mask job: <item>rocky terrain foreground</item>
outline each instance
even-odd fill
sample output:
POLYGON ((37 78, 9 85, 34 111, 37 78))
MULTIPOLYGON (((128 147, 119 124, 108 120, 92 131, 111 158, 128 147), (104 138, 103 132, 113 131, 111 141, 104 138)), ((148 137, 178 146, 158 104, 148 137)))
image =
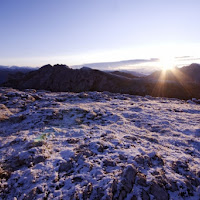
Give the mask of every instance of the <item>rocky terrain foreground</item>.
POLYGON ((113 94, 108 92, 66 93, 68 92, 53 93, 45 91, 28 90, 20 91, 9 88, 0 88, 0 199, 20 200, 25 199, 52 199, 56 200, 67 199, 128 199, 132 200, 141 199, 146 200, 150 199, 165 200, 170 199, 174 200, 183 199, 198 200, 200 196, 200 106, 197 100, 184 101, 176 99, 158 98, 147 96, 143 97, 131 95, 113 94))

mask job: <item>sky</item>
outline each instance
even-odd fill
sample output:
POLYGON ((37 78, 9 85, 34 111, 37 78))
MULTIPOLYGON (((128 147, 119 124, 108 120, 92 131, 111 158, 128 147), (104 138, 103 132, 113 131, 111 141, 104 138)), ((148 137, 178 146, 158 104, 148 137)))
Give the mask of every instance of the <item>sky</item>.
POLYGON ((53 64, 60 63, 70 65, 80 65, 88 63, 113 62, 127 60, 144 60, 144 62, 127 65, 126 68, 131 69, 135 67, 142 67, 146 66, 150 67, 161 66, 183 65, 195 62, 200 62, 200 28, 199 24, 200 14, 200 0, 102 0, 0 0, 0 65, 37 66, 41 66, 48 63, 53 64), (156 62, 147 62, 152 59, 156 62))

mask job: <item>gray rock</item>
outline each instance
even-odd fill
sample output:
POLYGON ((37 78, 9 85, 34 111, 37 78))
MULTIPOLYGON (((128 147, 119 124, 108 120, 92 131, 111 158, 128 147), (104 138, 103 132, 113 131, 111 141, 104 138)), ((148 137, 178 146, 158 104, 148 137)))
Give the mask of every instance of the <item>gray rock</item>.
POLYGON ((44 155, 40 155, 36 157, 33 161, 34 164, 39 164, 37 163, 46 162, 44 161, 48 158, 44 155))
POLYGON ((0 122, 5 120, 8 119, 10 119, 8 118, 12 115, 12 111, 11 113, 10 111, 4 104, 0 104, 0 122))
POLYGON ((104 146, 104 145, 100 143, 101 144, 97 144, 97 151, 103 153, 104 151, 105 148, 106 150, 106 146, 104 146))
POLYGON ((198 180, 198 178, 194 176, 193 177, 189 175, 186 177, 187 179, 193 186, 198 187, 200 184, 200 180, 198 180))
POLYGON ((59 172, 70 172, 72 170, 73 166, 73 164, 71 160, 67 161, 65 161, 61 163, 60 164, 59 168, 59 172))
POLYGON ((147 168, 151 167, 152 164, 151 161, 150 157, 146 155, 142 156, 143 155, 137 155, 134 159, 139 165, 140 167, 147 168))
POLYGON ((118 190, 117 191, 118 187, 117 189, 118 181, 117 179, 114 179, 112 184, 111 187, 111 191, 114 197, 115 195, 116 194, 118 190))
POLYGON ((71 138, 67 139, 67 142, 70 144, 75 144, 79 142, 79 139, 77 138, 71 138))
POLYGON ((124 154, 119 154, 119 159, 123 161, 126 161, 127 160, 127 156, 123 155, 124 154))
POLYGON ((35 94, 33 94, 32 97, 36 100, 41 100, 41 97, 39 95, 35 94))
POLYGON ((145 187, 148 186, 146 182, 146 176, 144 174, 138 173, 137 176, 137 183, 140 185, 145 187))
POLYGON ((162 157, 156 154, 152 157, 151 158, 151 162, 153 166, 158 166, 159 165, 163 166, 164 164, 164 162, 162 158, 160 158, 162 157))
POLYGON ((10 121, 13 123, 19 123, 26 119, 26 116, 23 114, 19 114, 21 115, 17 115, 10 117, 10 121))
POLYGON ((124 135, 124 138, 133 142, 137 140, 137 138, 133 136, 126 135, 125 137, 124 135))
POLYGON ((187 175, 189 171, 189 167, 187 163, 183 161, 179 160, 172 163, 172 169, 177 173, 183 175, 187 175))
POLYGON ((103 165, 104 167, 108 167, 108 166, 112 167, 116 166, 116 163, 114 161, 108 160, 107 159, 103 161, 103 165))
POLYGON ((122 188, 119 196, 121 197, 119 198, 126 197, 127 194, 131 192, 132 189, 135 182, 135 180, 137 172, 136 168, 132 165, 128 165, 124 170, 122 176, 121 182, 122 188))
POLYGON ((194 191, 193 187, 187 179, 185 182, 185 184, 187 188, 188 194, 191 196, 193 196, 193 191, 194 191))
POLYGON ((141 195, 142 200, 150 200, 150 197, 148 193, 143 189, 141 195))
POLYGON ((76 176, 72 178, 72 182, 74 183, 78 183, 83 181, 83 178, 80 176, 76 176))
POLYGON ((168 184, 166 185, 166 189, 168 189, 173 192, 177 191, 178 189, 177 185, 175 181, 169 180, 168 184))
POLYGON ((152 185, 150 187, 150 194, 152 194, 155 198, 157 200, 167 200, 169 199, 169 195, 168 193, 163 186, 161 186, 156 182, 152 182, 152 185))

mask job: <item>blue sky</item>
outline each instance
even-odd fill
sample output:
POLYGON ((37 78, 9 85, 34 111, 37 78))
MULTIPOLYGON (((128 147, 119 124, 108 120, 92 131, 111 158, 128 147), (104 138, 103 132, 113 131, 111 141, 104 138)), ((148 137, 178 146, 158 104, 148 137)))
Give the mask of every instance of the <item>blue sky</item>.
MULTIPOLYGON (((62 63, 70 65, 78 65, 83 63, 102 62, 109 62, 134 59, 143 59, 160 58, 162 64, 166 64, 175 63, 174 57, 189 56, 188 63, 194 60, 198 61, 198 54, 200 51, 200 28, 199 24, 200 14, 200 1, 198 0, 128 0, 28 0, 0 0, 0 25, 1 29, 0 34, 0 65, 40 66, 47 63, 53 64, 58 63, 62 63)), ((178 63, 186 63, 186 59, 179 59, 178 63)))

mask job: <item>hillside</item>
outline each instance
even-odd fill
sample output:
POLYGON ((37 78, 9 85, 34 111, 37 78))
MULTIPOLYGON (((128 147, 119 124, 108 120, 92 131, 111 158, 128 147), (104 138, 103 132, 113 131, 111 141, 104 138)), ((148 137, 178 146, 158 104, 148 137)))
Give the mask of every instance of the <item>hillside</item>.
POLYGON ((113 74, 124 77, 129 78, 138 78, 138 77, 130 73, 121 71, 113 71, 109 73, 113 74))
POLYGON ((119 92, 130 93, 132 90, 136 94, 142 93, 140 92, 144 90, 144 88, 142 89, 142 84, 137 80, 130 79, 123 76, 119 76, 108 73, 98 70, 91 69, 86 67, 79 69, 72 69, 65 65, 56 65, 52 66, 50 65, 46 65, 37 70, 29 73, 24 76, 18 77, 10 80, 2 86, 12 87, 20 89, 32 88, 37 89, 42 89, 57 92, 63 91, 70 92, 95 91, 102 91, 119 92), (140 87, 137 86, 141 85, 140 87))
POLYGON ((24 67, 20 67, 14 66, 10 67, 4 66, 0 66, 0 84, 4 83, 5 82, 11 77, 16 75, 24 73, 23 74, 30 72, 31 71, 37 70, 36 69, 38 68, 24 67))
POLYGON ((180 68, 176 68, 173 70, 168 70, 163 73, 162 71, 157 71, 146 77, 149 79, 157 80, 159 79, 163 81, 163 80, 168 81, 172 81, 176 82, 178 81, 187 82, 191 82, 200 83, 200 64, 191 64, 191 65, 180 68))
POLYGON ((32 90, 20 91, 12 89, 0 88, 0 195, 0 199, 108 199, 123 199, 127 200, 134 199, 157 199, 161 200, 176 199, 195 200, 199 199, 200 175, 200 130, 199 126, 200 106, 192 101, 184 101, 175 99, 159 98, 114 94, 106 92, 69 93, 65 92, 59 93, 32 90))
POLYGON ((195 97, 199 99, 200 97, 200 65, 198 64, 191 64, 191 65, 181 68, 176 68, 172 70, 164 71, 158 71, 146 77, 145 76, 146 87, 145 87, 149 94, 153 96, 167 97, 174 98, 185 99, 189 99, 195 97))
POLYGON ((200 84, 199 77, 200 65, 193 64, 187 67, 180 69, 176 69, 173 71, 165 71, 167 72, 160 71, 156 72, 149 76, 143 77, 135 77, 127 73, 123 72, 105 72, 84 67, 80 69, 72 69, 65 65, 46 65, 35 71, 30 72, 26 74, 19 74, 12 77, 5 83, 2 86, 15 88, 20 89, 31 89, 47 90, 55 92, 72 92, 95 91, 107 91, 115 93, 121 93, 139 95, 149 95, 154 96, 175 98, 184 99, 188 99, 195 98, 200 99, 200 84))

